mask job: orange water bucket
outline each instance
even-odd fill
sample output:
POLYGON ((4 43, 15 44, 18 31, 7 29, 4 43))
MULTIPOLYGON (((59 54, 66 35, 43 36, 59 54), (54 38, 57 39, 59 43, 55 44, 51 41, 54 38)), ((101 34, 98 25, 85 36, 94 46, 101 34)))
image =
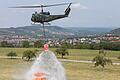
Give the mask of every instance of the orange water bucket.
POLYGON ((45 74, 46 73, 38 72, 33 75, 36 77, 32 80, 46 80, 45 76, 44 78, 45 74))
POLYGON ((46 78, 36 78, 38 77, 34 78, 34 80, 46 80, 46 78))

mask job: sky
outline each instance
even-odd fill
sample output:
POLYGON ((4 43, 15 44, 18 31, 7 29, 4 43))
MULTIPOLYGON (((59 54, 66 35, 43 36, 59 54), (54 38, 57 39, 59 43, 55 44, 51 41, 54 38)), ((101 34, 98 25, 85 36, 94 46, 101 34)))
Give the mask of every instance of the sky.
MULTIPOLYGON (((68 2, 67 3, 71 2, 80 3, 80 5, 79 7, 71 6, 72 10, 68 18, 63 19, 59 20, 58 20, 51 22, 51 25, 54 25, 64 27, 98 27, 120 27, 120 4, 120 0, 0 0, 0 28, 13 27, 17 27, 31 25, 31 19, 32 13, 36 12, 34 11, 40 11, 37 9, 15 9, 7 8, 12 6, 27 5, 31 5, 48 4, 64 3, 68 2)), ((45 11, 50 11, 52 15, 53 14, 64 14, 64 10, 65 10, 67 6, 59 6, 57 7, 45 8, 45 11)))

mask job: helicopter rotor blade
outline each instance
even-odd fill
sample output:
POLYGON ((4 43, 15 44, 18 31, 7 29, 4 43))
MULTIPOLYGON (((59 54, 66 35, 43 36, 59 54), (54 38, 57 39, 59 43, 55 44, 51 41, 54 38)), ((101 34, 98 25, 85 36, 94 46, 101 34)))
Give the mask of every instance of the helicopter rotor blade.
POLYGON ((63 4, 59 4, 47 5, 39 5, 27 6, 21 6, 9 7, 10 8, 38 8, 47 7, 58 6, 63 5, 67 5, 71 3, 61 3, 63 4))
POLYGON ((11 8, 40 8, 42 6, 16 6, 14 7, 8 7, 11 8))
POLYGON ((60 4, 56 4, 50 5, 46 5, 43 7, 50 7, 55 6, 66 5, 71 4, 69 3, 64 3, 60 4))

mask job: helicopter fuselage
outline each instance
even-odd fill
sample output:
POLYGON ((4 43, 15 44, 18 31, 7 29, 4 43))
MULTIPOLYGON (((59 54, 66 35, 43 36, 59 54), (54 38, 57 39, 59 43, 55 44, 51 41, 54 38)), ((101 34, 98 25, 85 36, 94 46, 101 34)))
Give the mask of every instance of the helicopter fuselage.
POLYGON ((71 2, 68 7, 65 11, 65 14, 61 15, 51 15, 50 12, 43 12, 43 11, 39 13, 36 12, 33 14, 32 15, 31 21, 35 23, 39 23, 44 24, 46 22, 51 22, 51 21, 63 18, 68 17, 69 14, 71 10, 70 5, 71 7, 71 2))
POLYGON ((49 22, 54 20, 64 18, 69 16, 65 15, 50 15, 50 13, 49 12, 46 12, 42 13, 36 13, 32 15, 31 21, 35 23, 42 23, 42 24, 46 22, 49 22))

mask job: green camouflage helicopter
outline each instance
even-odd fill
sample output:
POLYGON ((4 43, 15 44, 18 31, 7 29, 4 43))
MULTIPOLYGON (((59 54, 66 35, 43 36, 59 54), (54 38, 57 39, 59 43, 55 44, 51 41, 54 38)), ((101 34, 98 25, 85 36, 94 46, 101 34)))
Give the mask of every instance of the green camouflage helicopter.
POLYGON ((41 5, 35 6, 37 5, 31 6, 24 6, 10 7, 13 8, 41 8, 41 12, 36 12, 32 14, 32 16, 31 21, 35 23, 42 23, 40 24, 48 23, 55 20, 63 18, 68 17, 69 13, 70 13, 71 9, 70 7, 72 3, 62 3, 64 4, 60 4, 48 5, 41 5), (44 12, 43 8, 46 7, 57 6, 64 5, 68 5, 69 4, 69 5, 65 11, 65 14, 59 15, 51 15, 50 12, 44 12))

